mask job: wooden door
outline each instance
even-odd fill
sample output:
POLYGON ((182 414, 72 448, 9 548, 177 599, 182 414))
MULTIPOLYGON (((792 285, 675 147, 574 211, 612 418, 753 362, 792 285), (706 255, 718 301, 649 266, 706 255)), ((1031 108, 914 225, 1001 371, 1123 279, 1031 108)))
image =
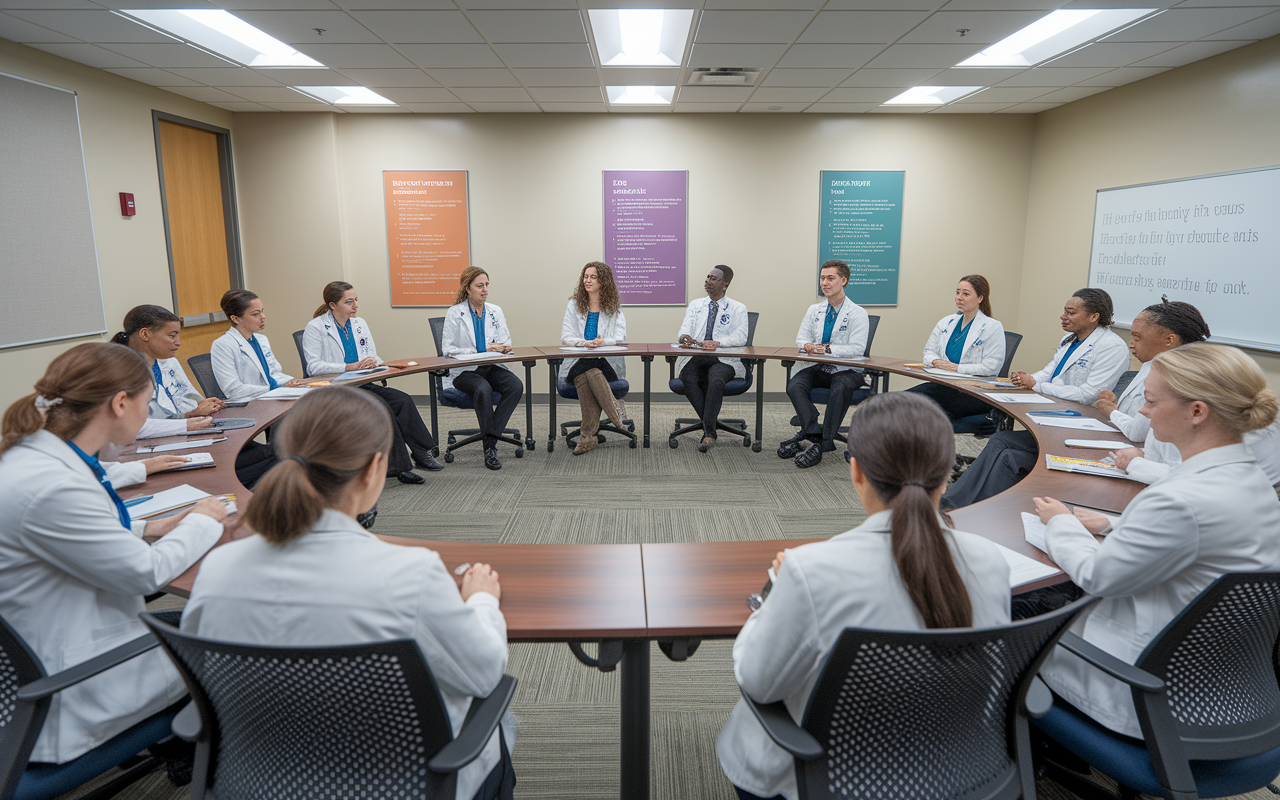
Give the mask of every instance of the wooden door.
POLYGON ((224 181, 217 133, 159 119, 157 127, 163 174, 164 199, 170 248, 176 313, 183 317, 220 312, 220 298, 232 286, 228 252, 226 209, 228 205, 223 195, 224 181))

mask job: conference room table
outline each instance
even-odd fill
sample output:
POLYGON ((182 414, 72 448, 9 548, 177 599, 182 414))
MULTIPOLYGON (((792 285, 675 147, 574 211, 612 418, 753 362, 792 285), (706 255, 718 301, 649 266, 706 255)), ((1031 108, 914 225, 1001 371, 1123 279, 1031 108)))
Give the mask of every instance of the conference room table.
MULTIPOLYGON (((511 642, 600 642, 600 669, 620 672, 620 797, 630 800, 649 797, 650 736, 650 642, 656 640, 675 661, 691 655, 702 639, 734 637, 750 615, 746 597, 761 588, 774 553, 814 539, 701 543, 651 543, 632 545, 538 545, 449 542, 382 536, 389 543, 435 549, 450 570, 464 563, 488 562, 500 573, 503 587, 502 607, 511 642)), ((1119 512, 1143 486, 1127 480, 1047 470, 1042 458, 1028 477, 1006 492, 952 514, 957 528, 978 533, 1018 553, 1052 566, 1047 556, 1026 542, 1019 512, 1033 510, 1031 498, 1040 494, 1103 511, 1119 512)), ((234 460, 243 444, 285 416, 292 400, 254 400, 243 408, 223 410, 217 417, 253 418, 253 427, 225 432, 226 440, 198 448, 214 455, 216 468, 155 474, 144 484, 120 491, 127 498, 188 484, 213 494, 235 494, 242 509, 250 494, 235 477, 234 460)), ((886 387, 890 373, 947 384, 978 397, 995 387, 958 376, 954 379, 929 374, 903 360, 879 357, 848 359, 801 354, 793 347, 754 347, 731 355, 757 361, 757 444, 760 438, 764 362, 785 360, 856 365, 868 370, 886 387)), ((1082 435, 1078 430, 1037 425, 1025 412, 1049 406, 987 401, 1031 429, 1042 454, 1073 455, 1064 440, 1082 435)), ((344 382, 353 385, 460 365, 454 358, 423 357, 386 362, 394 369, 344 382)), ((657 355, 686 355, 690 351, 667 344, 629 344, 626 351, 600 354, 645 356, 645 434, 649 426, 650 364, 657 355)), ((522 348, 492 360, 497 363, 522 362, 528 379, 535 361, 572 357, 558 347, 522 348)), ((165 588, 176 595, 188 596, 198 573, 198 563, 165 588)), ((232 518, 219 544, 253 534, 232 518)), ((1065 580, 1062 573, 1012 589, 1016 594, 1065 580)), ((1089 418, 1104 419, 1098 410, 1059 400, 1054 408, 1072 408, 1089 418)), ((179 436, 145 440, 146 445, 199 439, 179 436)), ((308 385, 333 385, 335 376, 306 378, 308 385)), ((526 392, 527 433, 532 439, 532 410, 526 392)), ((119 460, 150 457, 125 450, 119 460)), ((596 667, 578 647, 574 655, 596 667)), ((553 370, 551 398, 556 396, 553 370)), ((433 428, 435 388, 432 380, 433 428)))

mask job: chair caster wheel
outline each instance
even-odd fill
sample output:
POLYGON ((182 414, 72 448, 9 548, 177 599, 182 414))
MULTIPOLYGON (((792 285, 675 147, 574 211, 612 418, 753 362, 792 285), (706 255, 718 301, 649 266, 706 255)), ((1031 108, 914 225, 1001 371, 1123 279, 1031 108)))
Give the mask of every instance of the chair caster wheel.
POLYGON ((531 438, 526 438, 525 443, 525 449, 531 452, 536 451, 536 441, 531 438))
POLYGON ((521 448, 517 448, 515 452, 515 457, 518 459, 523 458, 525 451, 521 448))
POLYGON ((630 449, 636 449, 637 447, 637 441, 634 439, 632 439, 629 444, 630 449))
POLYGON ((752 451, 756 453, 760 453, 762 449, 762 445, 760 442, 756 442, 751 445, 752 451))
POLYGON ((554 450, 555 442, 553 440, 548 442, 547 447, 547 452, 551 454, 554 450))
POLYGON ((444 461, 447 463, 453 463, 455 458, 453 452, 446 452, 444 456, 444 461))
POLYGON ((450 444, 455 444, 457 440, 455 435, 449 435, 447 439, 447 443, 450 444))
POLYGON ((752 446, 752 441, 748 438, 747 438, 743 440, 743 446, 748 448, 752 446))
POLYGON ((635 428, 634 421, 629 419, 625 420, 625 428, 630 432, 634 432, 635 428))
POLYGON ((598 444, 604 444, 605 442, 605 438, 604 436, 600 434, 596 434, 596 439, 598 444))
POLYGON ((669 447, 672 449, 678 448, 678 440, 672 438, 668 440, 669 447))

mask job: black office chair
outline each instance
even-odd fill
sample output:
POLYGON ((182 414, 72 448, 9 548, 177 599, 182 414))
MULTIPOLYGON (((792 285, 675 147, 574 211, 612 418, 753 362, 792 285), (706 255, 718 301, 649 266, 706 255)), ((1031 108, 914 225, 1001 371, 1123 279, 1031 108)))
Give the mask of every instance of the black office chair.
MULTIPOLYGON (((724 397, 737 396, 745 393, 752 388, 755 364, 754 360, 744 359, 745 373, 744 378, 734 378, 725 384, 724 397)), ((738 418, 717 418, 716 429, 743 437, 743 447, 750 447, 752 443, 746 420, 738 418)), ((702 420, 691 418, 676 418, 674 431, 669 434, 669 447, 673 449, 678 447, 678 437, 693 432, 702 430, 702 420)), ((673 393, 684 396, 685 390, 682 380, 675 374, 675 364, 678 356, 670 355, 665 357, 669 365, 669 388, 673 393)), ((752 346, 759 314, 758 312, 748 312, 748 334, 746 346, 752 346)), ((691 355, 697 355, 699 351, 691 351, 691 355)), ((725 357, 733 357, 732 353, 725 357)))
POLYGON ((216 397, 226 401, 226 396, 217 383, 211 364, 211 355, 207 353, 193 356, 186 360, 197 380, 205 397, 216 397))
POLYGON ((270 647, 232 644, 188 635, 146 613, 141 619, 155 633, 189 687, 193 702, 174 720, 174 734, 197 744, 191 800, 218 797, 381 797, 454 798, 457 772, 478 757, 498 726, 514 694, 517 679, 506 674, 490 696, 474 702, 460 734, 455 738, 437 684, 415 641, 407 639, 334 647, 270 647))
MULTIPOLYGON (((631 419, 624 420, 625 430, 614 426, 606 416, 602 416, 596 436, 598 443, 605 443, 604 432, 611 432, 621 434, 630 440, 629 447, 633 449, 637 447, 638 438, 634 431, 634 423, 631 419)), ((576 440, 580 434, 581 420, 562 422, 560 427, 567 446, 571 448, 576 447, 576 440)), ((556 375, 557 393, 561 398, 577 401, 578 397, 577 387, 556 375)), ((622 377, 617 380, 608 382, 613 397, 621 399, 629 393, 629 382, 622 377)))
POLYGON ((1138 371, 1136 370, 1129 370, 1122 373, 1112 391, 1118 398, 1128 387, 1136 376, 1138 371))
POLYGON ((1048 776, 1082 798, 1113 798, 1118 796, 1086 777, 1089 765, 1118 782, 1120 798, 1135 798, 1138 792, 1178 800, 1239 795, 1267 786, 1280 774, 1280 686, 1277 682, 1277 645, 1280 638, 1280 573, 1229 573, 1217 579, 1161 631, 1131 666, 1069 632, 1057 644, 1130 687, 1144 739, 1121 736, 1058 700, 1046 716, 1034 722, 1035 726, 1083 761, 1083 774, 1051 758, 1047 763, 1048 776))
MULTIPOLYGON (((856 390, 852 395, 850 406, 852 408, 880 391, 880 377, 885 373, 869 370, 865 373, 870 380, 869 387, 856 390)), ((880 319, 880 315, 868 315, 868 332, 866 344, 864 348, 863 357, 870 356, 873 343, 880 319)), ((810 390, 810 400, 817 405, 824 405, 829 401, 830 389, 823 387, 816 387, 810 390)), ((784 360, 780 362, 786 370, 786 383, 789 383, 796 360, 784 360)), ((835 440, 847 444, 848 425, 839 426, 835 440)), ((800 425, 799 415, 794 415, 789 423, 797 429, 800 425)), ((846 451, 846 462, 850 457, 846 451)))
MULTIPOLYGON (((156 647, 160 643, 148 634, 51 676, 47 675, 38 657, 6 621, 0 618, 0 800, 48 800, 68 792, 120 765, 133 760, 147 748, 170 736, 170 728, 176 712, 166 711, 151 716, 83 755, 65 764, 28 765, 28 760, 46 719, 53 695, 156 647)), ((105 800, 159 767, 164 762, 153 756, 146 756, 106 784, 82 797, 105 800)))
POLYGON ((293 332, 292 336, 298 353, 302 370, 302 377, 306 378, 311 377, 308 366, 303 344, 305 329, 293 332))
MULTIPOLYGON (((443 388, 442 378, 447 375, 447 370, 431 371, 431 378, 435 383, 436 392, 442 405, 460 409, 474 410, 472 396, 451 386, 447 389, 443 388)), ((444 455, 445 462, 451 464, 454 460, 453 451, 478 441, 482 441, 484 437, 479 428, 451 429, 447 433, 447 445, 444 455), (458 436, 466 437, 459 442, 458 436)), ((516 445, 515 458, 522 458, 524 454, 524 446, 519 429, 509 427, 504 429, 503 436, 498 437, 498 441, 516 445)), ((438 356, 442 355, 442 336, 445 317, 435 317, 429 319, 436 350, 438 356)), ((501 399, 501 394, 495 391, 491 401, 495 406, 501 399)))
POLYGON ((861 797, 949 800, 1011 800, 1035 797, 1028 718, 1047 712, 1052 696, 1035 674, 1056 640, 1096 598, 1087 597, 1049 614, 991 629, 955 629, 906 632, 848 628, 840 635, 806 704, 803 721, 797 726, 783 702, 760 704, 743 692, 743 697, 774 742, 794 756, 799 797, 803 800, 861 797))

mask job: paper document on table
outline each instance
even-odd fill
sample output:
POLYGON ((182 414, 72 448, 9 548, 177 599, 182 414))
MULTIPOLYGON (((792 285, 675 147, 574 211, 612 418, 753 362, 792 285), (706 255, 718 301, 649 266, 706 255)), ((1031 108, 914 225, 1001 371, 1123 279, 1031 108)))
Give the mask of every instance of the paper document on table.
POLYGON ((1047 527, 1036 514, 1028 512, 1020 512, 1024 527, 1024 536, 1026 541, 1041 551, 1047 553, 1047 549, 1045 539, 1047 527))
POLYGON ((188 470, 206 468, 215 466, 214 458, 211 453, 195 453, 183 454, 187 461, 175 467, 158 471, 151 474, 160 474, 168 472, 188 470))
POLYGON ((332 382, 339 382, 353 380, 368 375, 387 371, 391 368, 384 366, 381 366, 373 368, 349 371, 344 373, 340 376, 333 378, 332 382))
POLYGON ((570 352, 614 352, 626 350, 625 346, 618 345, 610 346, 605 345, 593 348, 586 347, 566 346, 561 346, 559 350, 570 352))
POLYGON ((1056 427, 1112 433, 1119 433, 1118 429, 1095 419, 1087 417, 1073 418, 1045 417, 1031 417, 1036 424, 1049 427, 1056 427))
POLYGON ((963 375, 957 371, 930 367, 923 370, 926 373, 938 376, 954 378, 968 378, 969 376, 963 375))
POLYGON ((158 492, 145 502, 129 509, 131 517, 136 520, 153 516, 178 507, 191 504, 211 495, 192 486, 185 484, 174 488, 158 492))
POLYGON ((1065 457, 1045 454, 1046 467, 1051 470, 1120 478, 1131 480, 1135 480, 1125 472, 1112 465, 1103 462, 1065 457))
POLYGON ((720 353, 742 353, 746 351, 747 347, 719 347, 713 352, 720 353))
POLYGON ((504 357, 506 354, 500 352, 490 351, 485 352, 467 353, 454 355, 452 358, 463 361, 469 361, 480 360, 504 357))
POLYGON ((173 451, 203 447, 209 444, 226 441, 227 437, 212 439, 203 438, 197 441, 189 442, 180 442, 142 447, 138 447, 135 452, 141 454, 159 453, 173 451))
POLYGON ((1129 443, 1124 441, 1118 440, 1084 439, 1066 439, 1065 444, 1070 447, 1096 449, 1112 450, 1125 448, 1133 446, 1129 443))
POLYGON ((1061 573, 1058 568, 1046 565, 1003 546, 996 544, 1008 564, 1010 569, 1010 587, 1012 588, 1061 573))
POLYGON ((311 390, 311 387, 305 386, 292 387, 286 386, 280 386, 261 395, 256 399, 273 400, 292 400, 301 398, 307 392, 311 390))
POLYGON ((986 394, 986 397, 997 402, 1012 404, 1054 404, 1056 401, 1054 399, 1033 393, 993 393, 986 394))

